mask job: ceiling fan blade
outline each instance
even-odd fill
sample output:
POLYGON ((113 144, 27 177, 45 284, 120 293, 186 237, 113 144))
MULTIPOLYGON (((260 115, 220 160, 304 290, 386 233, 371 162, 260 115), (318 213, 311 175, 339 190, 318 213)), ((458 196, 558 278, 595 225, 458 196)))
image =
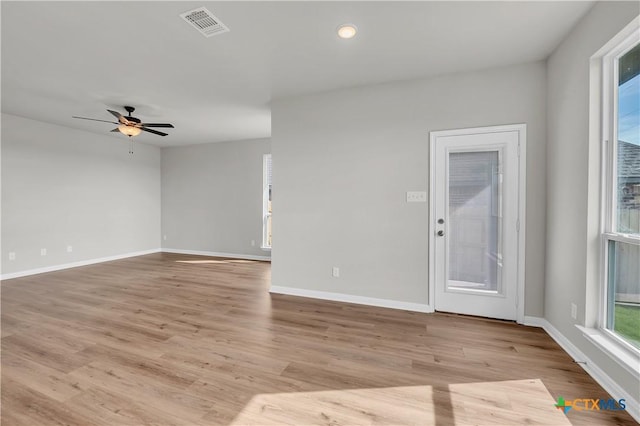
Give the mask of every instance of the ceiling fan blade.
POLYGON ((107 111, 113 115, 117 118, 118 118, 119 123, 127 125, 128 125, 131 123, 123 116, 119 112, 107 109, 107 111))
POLYGON ((113 124, 119 124, 119 123, 111 121, 104 120, 98 119, 89 118, 76 116, 72 116, 72 118, 88 120, 95 121, 112 123, 113 124))
POLYGON ((111 132, 120 132, 119 128, 116 128, 110 131, 111 132))
POLYGON ((169 128, 173 128, 175 127, 171 124, 167 123, 140 123, 139 126, 144 127, 154 127, 169 128))
POLYGON ((107 109, 107 111, 113 115, 117 118, 119 119, 123 116, 121 114, 115 111, 107 109))
POLYGON ((149 129, 145 127, 138 127, 142 130, 151 133, 156 134, 162 136, 166 136, 169 134, 161 132, 151 129, 149 129))

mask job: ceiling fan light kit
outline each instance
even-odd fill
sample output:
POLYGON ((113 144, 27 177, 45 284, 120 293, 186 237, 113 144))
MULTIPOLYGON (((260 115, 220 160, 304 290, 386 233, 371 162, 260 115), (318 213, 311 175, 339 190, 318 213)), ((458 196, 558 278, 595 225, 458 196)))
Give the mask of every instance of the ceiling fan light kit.
POLYGON ((134 126, 130 126, 122 124, 120 124, 117 129, 121 133, 130 137, 139 135, 142 131, 140 128, 134 126))

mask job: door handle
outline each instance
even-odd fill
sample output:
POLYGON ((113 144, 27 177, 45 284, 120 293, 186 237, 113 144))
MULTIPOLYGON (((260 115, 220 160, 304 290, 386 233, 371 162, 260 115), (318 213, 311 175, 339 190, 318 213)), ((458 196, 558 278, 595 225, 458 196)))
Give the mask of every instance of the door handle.
POLYGON ((441 230, 437 232, 437 236, 441 236, 440 237, 444 236, 444 232, 445 231, 441 230))

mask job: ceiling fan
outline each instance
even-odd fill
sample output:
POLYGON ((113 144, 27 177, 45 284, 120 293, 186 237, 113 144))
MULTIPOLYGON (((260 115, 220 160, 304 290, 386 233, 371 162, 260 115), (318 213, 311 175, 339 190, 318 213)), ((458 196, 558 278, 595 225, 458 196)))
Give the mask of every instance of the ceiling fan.
POLYGON ((169 134, 151 129, 149 127, 168 128, 174 128, 173 124, 165 123, 144 123, 139 119, 131 115, 135 110, 135 108, 131 106, 124 106, 124 109, 127 111, 128 115, 124 116, 118 112, 108 109, 106 110, 119 120, 116 122, 105 120, 74 116, 72 118, 104 122, 110 123, 119 125, 110 132, 119 132, 130 137, 139 135, 143 131, 162 136, 166 136, 169 134))

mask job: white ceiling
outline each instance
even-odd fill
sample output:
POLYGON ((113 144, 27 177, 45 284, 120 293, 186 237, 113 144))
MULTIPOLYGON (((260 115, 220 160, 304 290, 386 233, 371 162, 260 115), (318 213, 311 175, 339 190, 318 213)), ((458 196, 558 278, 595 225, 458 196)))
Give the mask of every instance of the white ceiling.
POLYGON ((135 140, 160 146, 170 146, 266 137, 271 133, 270 103, 273 99, 354 86, 533 61, 546 58, 594 2, 385 2, 215 2, 191 1, 37 2, 1 1, 2 112, 121 138, 126 136, 110 132, 111 124, 72 119, 72 115, 112 120, 105 108, 122 110, 123 104, 136 106, 136 116, 147 122, 172 122, 175 126, 166 138, 144 133, 135 140), (230 32, 207 39, 181 19, 178 14, 204 5, 229 28, 230 32), (336 26, 346 22, 355 23, 360 31, 353 40, 337 39, 336 26))

